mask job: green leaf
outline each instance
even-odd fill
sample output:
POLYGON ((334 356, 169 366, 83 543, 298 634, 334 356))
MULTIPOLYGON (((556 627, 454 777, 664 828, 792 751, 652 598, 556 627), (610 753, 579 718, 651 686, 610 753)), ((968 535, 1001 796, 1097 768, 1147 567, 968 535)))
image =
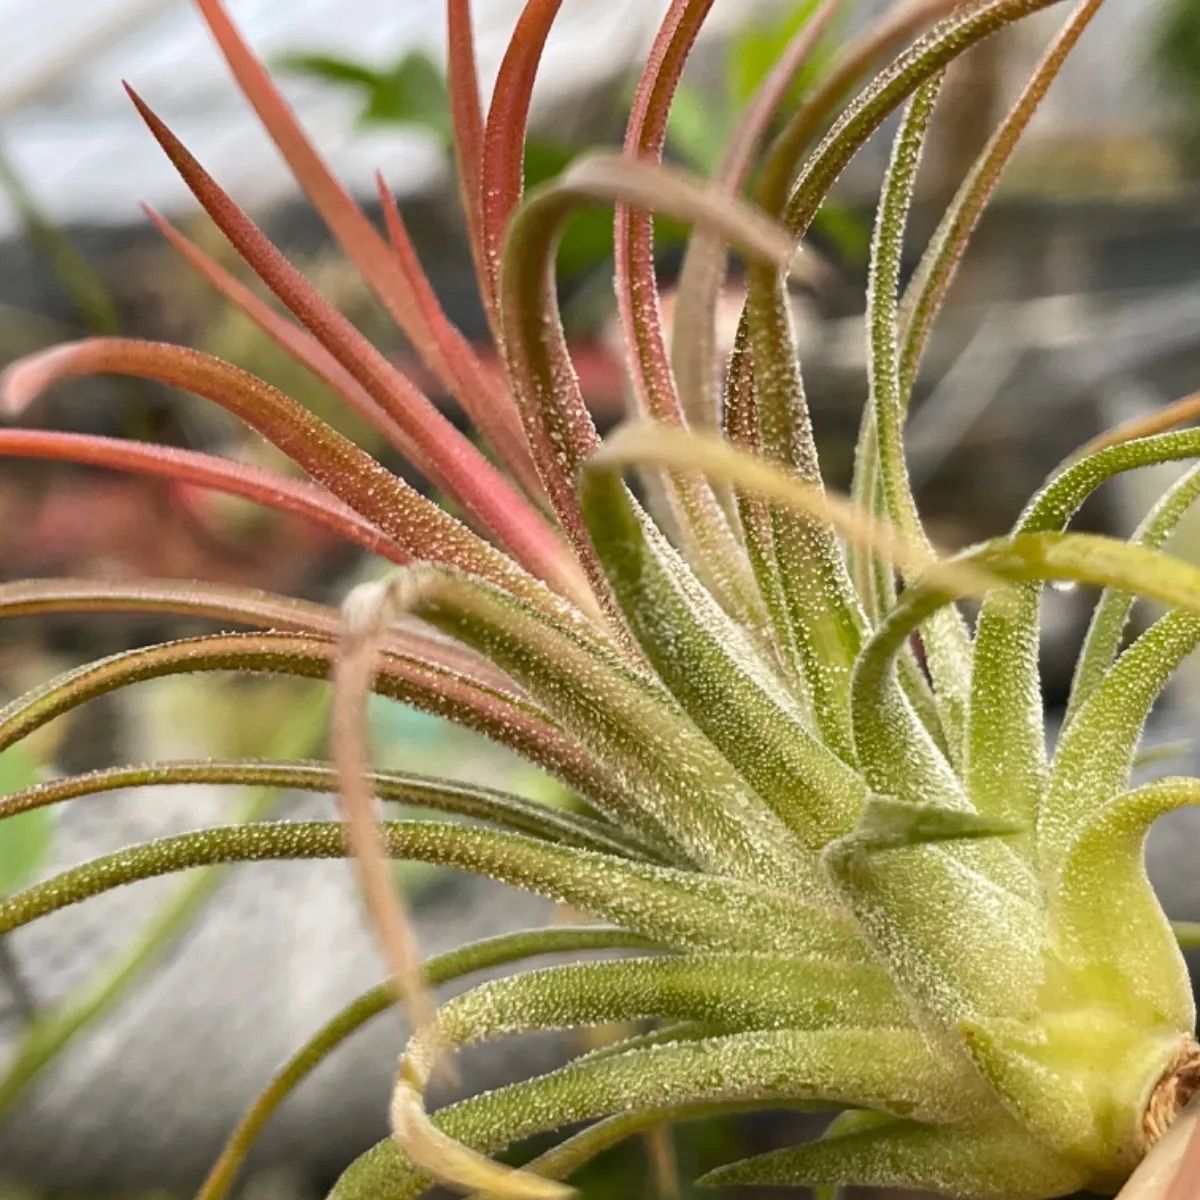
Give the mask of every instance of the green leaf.
MULTIPOLYGON (((397 821, 383 823, 389 853, 392 858, 431 862, 486 876, 570 904, 668 946, 794 953, 801 956, 854 957, 862 952, 858 936, 848 922, 824 908, 804 904, 793 896, 730 878, 644 864, 489 829, 441 822, 397 821)), ((337 822, 278 822, 214 828, 138 845, 69 870, 0 901, 0 936, 50 913, 129 883, 215 863, 342 858, 346 852, 342 825, 337 822)))
POLYGON ((851 1132, 748 1159, 711 1172, 699 1181, 701 1186, 820 1186, 835 1185, 912 1189, 951 1195, 969 1195, 984 1200, 1039 1200, 1077 1190, 1087 1182, 1087 1172, 1054 1154, 1014 1122, 998 1116, 992 1123, 972 1128, 944 1128, 903 1121, 877 1122, 851 1132))
POLYGON ((724 1032, 773 1029, 908 1028, 912 1021, 904 1002, 886 975, 874 964, 824 961, 769 954, 703 953, 552 966, 484 984, 448 1001, 439 1012, 439 1032, 456 1047, 505 1035, 543 1029, 630 1022, 651 1018, 705 1022, 724 1032))
POLYGON ((953 1031, 965 1017, 988 1013, 1035 1013, 1042 976, 1042 919, 1031 877, 1022 880, 1010 870, 1013 860, 1004 846, 985 841, 1013 830, 971 813, 905 803, 876 797, 869 803, 858 829, 828 846, 822 860, 838 898, 851 911, 878 957, 888 965, 889 972, 926 1013, 953 1031))
POLYGON ((631 802, 619 819, 656 840, 665 840, 692 861, 718 873, 776 883, 793 890, 820 887, 817 871, 767 806, 689 718, 657 678, 632 666, 617 652, 576 626, 556 621, 483 582, 458 574, 425 567, 412 569, 411 612, 480 651, 504 668, 600 761, 618 767, 631 784, 631 802))
MULTIPOLYGON (((725 1101, 758 1100, 764 1109, 806 1099, 865 1104, 935 1120, 962 1120, 989 1103, 962 1061, 935 1055, 922 1035, 900 1030, 802 1031, 772 1029, 646 1049, 574 1063, 552 1073, 463 1101, 434 1114, 434 1125, 481 1153, 494 1154, 516 1141, 549 1128, 606 1115, 711 1100, 725 1101)), ((330 1200, 412 1200, 429 1186, 428 1178, 411 1166, 390 1138, 363 1155, 345 1172, 331 1193, 330 1200)))
POLYGON ((991 819, 966 811, 958 811, 927 805, 919 805, 879 796, 871 796, 856 828, 849 838, 858 850, 869 853, 939 842, 1013 835, 1021 831, 1020 826, 991 819))
POLYGON ((1161 618, 1124 651, 1061 736, 1051 769, 1048 787, 1037 820, 1037 849, 1044 868, 1054 870, 1066 842, 1083 821, 1128 785, 1142 728, 1154 703, 1183 659, 1200 644, 1200 617, 1177 610, 1161 618))
MULTIPOLYGON (((943 77, 937 73, 917 89, 897 133, 881 195, 872 244, 866 327, 869 392, 866 411, 874 416, 874 454, 866 457, 867 472, 861 483, 865 496, 873 496, 878 486, 885 515, 904 538, 916 545, 929 545, 910 485, 903 443, 905 400, 900 378, 898 300, 905 236, 919 162, 943 77)), ((943 727, 953 766, 961 765, 966 708, 971 680, 971 645, 965 624, 956 609, 949 605, 934 615, 922 633, 943 727)), ((897 718, 907 710, 897 707, 897 718)))
POLYGON ((1151 824, 1159 816, 1184 806, 1200 804, 1200 781, 1184 778, 1160 780, 1112 799, 1078 828, 1065 852, 1050 892, 1050 907, 1062 952, 1107 1003, 1122 1005, 1139 1026, 1162 1021, 1169 1030, 1191 1030, 1196 1019, 1189 977, 1170 925, 1146 877, 1144 865, 1144 841, 1151 824))
MULTIPOLYGON (((1095 607, 1073 677, 1065 721, 1068 726, 1076 713, 1100 684, 1117 656, 1134 599, 1129 593, 1106 588, 1095 607)), ((1192 466, 1165 492, 1133 533, 1131 542, 1154 548, 1162 547, 1200 495, 1200 466, 1192 466)))
MULTIPOLYGON (((16 891, 35 876, 50 851, 54 835, 54 818, 49 810, 36 810, 12 816, 0 823, 0 896, 16 891)), ((34 786, 38 772, 34 759, 21 747, 11 747, 0 754, 0 797, 34 786)))
MULTIPOLYGON (((320 1028, 278 1071, 243 1116, 197 1195, 197 1200, 220 1200, 228 1191, 246 1157, 273 1114, 298 1085, 354 1033, 395 1004, 392 985, 384 983, 364 992, 320 1028)), ((423 972, 431 987, 489 968, 536 955, 587 950, 621 948, 639 944, 639 940, 623 931, 597 927, 566 927, 521 931, 466 944, 426 961, 423 972)))
MULTIPOLYGON (((1042 803, 1047 783, 1044 726, 1039 669, 1039 587, 1029 585, 996 591, 984 601, 977 625, 975 648, 976 664, 968 729, 968 790, 978 810, 1028 824, 1042 803)), ((1032 499, 1014 528, 1016 536, 1063 529, 1091 493, 1113 476, 1129 470, 1194 456, 1200 452, 1200 432, 1194 429, 1150 437, 1102 449, 1061 469, 1032 499)))
POLYGON ((778 817, 811 848, 820 847, 854 823, 866 795, 860 777, 811 733, 803 708, 780 685, 745 634, 705 590, 684 561, 646 517, 618 477, 593 465, 581 479, 581 504, 592 540, 620 605, 634 633, 660 677, 698 725, 750 783, 778 817))
POLYGON ((438 65, 424 52, 414 51, 404 56, 391 68, 380 70, 353 60, 322 53, 293 53, 282 58, 282 66, 289 72, 357 90, 362 96, 363 105, 359 119, 364 124, 409 125, 429 130, 449 147, 452 136, 448 93, 443 75, 438 65))

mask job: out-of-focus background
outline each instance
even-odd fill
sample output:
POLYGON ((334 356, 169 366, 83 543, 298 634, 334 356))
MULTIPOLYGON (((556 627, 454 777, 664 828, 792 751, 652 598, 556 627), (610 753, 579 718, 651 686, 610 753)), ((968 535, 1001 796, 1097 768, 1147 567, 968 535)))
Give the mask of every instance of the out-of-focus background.
MULTIPOLYGON (((1200 7, 1191 0, 1109 0, 1049 98, 980 232, 933 343, 911 424, 914 475, 940 541, 952 546, 1002 531, 1049 469, 1100 428, 1200 388, 1200 7)), ((381 975, 342 864, 272 864, 138 885, 0 942, 0 1196, 186 1196, 270 1071, 329 1015, 381 975), (63 1039, 56 1055, 37 1048, 47 1029, 63 1039)), ((270 379, 388 459, 372 435, 180 263, 138 210, 147 201, 234 270, 234 256, 204 219, 131 108, 118 82, 127 77, 318 285, 403 366, 420 369, 302 202, 187 0, 0 0, 0 362, 63 339, 111 331, 177 341, 224 356, 270 379)), ((441 298, 471 338, 485 338, 448 164, 440 0, 231 0, 230 8, 343 178, 371 207, 376 167, 396 191, 441 298)), ((203 577, 330 601, 381 568, 307 525, 174 484, 34 461, 0 464, 0 576, 203 577)), ((91 704, 40 734, 32 757, 63 772, 166 756, 322 754, 326 697, 316 685, 207 676, 155 682, 91 704)), ((814 235, 810 269, 793 295, 812 407, 832 482, 844 485, 864 390, 862 316, 865 246, 887 141, 878 138, 847 173, 814 235)), ((634 74, 664 0, 566 0, 539 82, 528 168, 531 181, 556 173, 582 148, 618 144, 634 74)), ((354 1153, 380 1136, 399 1031, 380 1021, 314 1074, 270 1126, 241 1191, 249 1197, 317 1197, 354 1153)), ((91 800, 0 833, 0 890, 126 843, 258 810, 325 814, 325 801, 188 789, 91 800)), ((695 170, 711 169, 739 108, 784 45, 800 5, 770 0, 721 0, 676 109, 670 154, 695 170)), ((1061 6, 992 39, 952 73, 947 110, 922 173, 912 255, 1063 16, 1061 6)), ((63 386, 29 417, 35 425, 163 441, 252 461, 272 461, 263 445, 209 405, 141 383, 106 379, 63 386)), ((607 217, 596 213, 574 224, 560 259, 568 327, 589 400, 605 426, 623 413, 624 383, 611 325, 607 217)), ((0 629, 0 699, 92 657, 204 628, 150 617, 13 620, 0 629)), ((478 740, 392 704, 373 713, 381 762, 494 783, 560 801, 555 784, 478 740)), ((404 872, 427 951, 554 918, 547 906, 501 887, 413 868, 404 872)), ((1200 828, 1182 816, 1152 843, 1152 868, 1174 916, 1200 918, 1200 828)), ((1046 604, 1045 689, 1051 704, 1062 703, 1089 596, 1055 591, 1046 604)), ((788 1139, 788 1119, 678 1135, 682 1173, 788 1139)), ((1172 476, 1165 467, 1107 487, 1081 514, 1081 528, 1127 531, 1172 476)), ((548 1039, 466 1057, 463 1082, 471 1089, 555 1061, 563 1045, 548 1039)), ((583 1179, 586 1195, 650 1195, 642 1146, 627 1147, 583 1179)), ((1187 736, 1200 701, 1200 677, 1188 669, 1154 719, 1150 740, 1168 746, 1187 736)), ((518 0, 475 0, 482 71, 489 82, 519 7, 518 0)), ((0 790, 21 786, 33 759, 8 753, 0 761, 0 790)), ((889 6, 880 0, 847 4, 846 35, 889 6)), ((665 278, 679 262, 679 231, 664 226, 659 246, 665 278)), ((1199 533, 1183 529, 1176 548, 1200 552, 1199 533)))

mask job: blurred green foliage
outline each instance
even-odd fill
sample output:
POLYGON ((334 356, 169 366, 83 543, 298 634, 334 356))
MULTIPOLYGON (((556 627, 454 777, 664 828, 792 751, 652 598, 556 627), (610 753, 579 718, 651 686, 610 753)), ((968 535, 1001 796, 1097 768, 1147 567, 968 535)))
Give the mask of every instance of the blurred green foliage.
POLYGON ((1200 161, 1200 4, 1195 0, 1165 0, 1154 28, 1151 46, 1151 62, 1156 75, 1168 91, 1180 101, 1180 129, 1181 148, 1193 160, 1200 161))
MULTIPOLYGON (((717 85, 721 94, 713 96, 711 86, 682 85, 677 92, 668 127, 668 149, 672 156, 688 168, 708 176, 714 172, 740 112, 816 9, 818 0, 804 0, 777 17, 747 23, 726 46, 717 85)), ((382 69, 351 59, 320 53, 293 53, 279 60, 282 69, 358 93, 361 105, 357 120, 361 126, 389 125, 422 129, 432 134, 450 157, 453 145, 447 84, 441 67, 422 51, 412 51, 382 69)), ((561 278, 577 282, 594 273, 610 261, 612 254, 612 221, 610 212, 596 209, 577 214, 570 222, 559 250, 558 264, 561 278)), ((525 163, 525 186, 530 189, 560 174, 585 147, 536 136, 528 138, 525 163)), ((820 217, 820 230, 846 257, 856 260, 866 255, 867 235, 859 220, 836 205, 828 205, 820 217)), ((687 237, 684 226, 661 219, 655 225, 657 250, 662 257, 676 253, 687 237)), ((819 49, 795 83, 789 103, 795 104, 827 60, 828 49, 819 49)))
MULTIPOLYGON (((53 809, 34 809, 5 821, 0 838, 0 895, 5 895, 23 886, 35 876, 52 847, 54 826, 53 809)), ((37 781, 38 773, 34 759, 24 748, 17 746, 0 753, 0 795, 7 795, 34 785, 37 781)))

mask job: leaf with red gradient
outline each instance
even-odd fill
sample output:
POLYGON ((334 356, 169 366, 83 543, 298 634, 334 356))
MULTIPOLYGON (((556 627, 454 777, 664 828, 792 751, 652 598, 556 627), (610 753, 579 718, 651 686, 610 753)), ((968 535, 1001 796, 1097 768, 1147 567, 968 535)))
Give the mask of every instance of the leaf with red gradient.
POLYGON ((778 263, 791 256, 792 242, 783 230, 754 207, 730 200, 684 174, 622 156, 601 155, 580 159, 555 182, 532 194, 511 223, 502 260, 501 293, 509 371, 520 404, 528 436, 547 494, 599 596, 608 596, 608 588, 580 513, 575 481, 579 470, 598 444, 597 432, 582 398, 566 344, 554 289, 550 284, 554 250, 565 220, 580 206, 610 201, 636 205, 706 224, 752 255, 778 263))
POLYGON ((532 93, 546 41, 563 0, 526 0, 502 61, 494 87, 483 136, 480 194, 484 273, 481 283, 495 329, 502 330, 499 293, 500 262, 508 225, 522 197, 525 141, 532 93))
POLYGON ((263 281, 388 414, 411 437, 420 456, 417 466, 430 462, 453 495, 476 522, 488 530, 532 572, 583 603, 588 601, 557 537, 515 489, 400 371, 396 370, 365 337, 304 278, 223 191, 165 125, 131 89, 127 88, 135 106, 197 199, 263 281))
MULTIPOLYGON (((614 242, 618 313, 625 344, 632 350, 630 365, 634 393, 640 412, 672 425, 687 426, 664 340, 653 241, 652 213, 621 204, 615 211, 614 242)), ((760 628, 766 619, 745 552, 709 482, 700 475, 669 473, 663 479, 664 520, 677 527, 695 567, 726 609, 745 625, 760 628)), ((671 105, 687 62, 714 0, 674 0, 662 21, 635 95, 625 137, 625 151, 631 158, 661 161, 671 105)))
MULTIPOLYGON (((718 299, 725 276, 725 246, 701 232, 690 237, 679 276, 672 340, 672 364, 681 407, 688 422, 711 430, 720 426, 715 321, 718 299)), ((824 32, 844 0, 825 0, 797 32, 739 119, 717 171, 715 182, 732 195, 742 191, 766 136, 802 72, 810 62, 824 32)))
POLYGON ((474 356, 461 334, 449 321, 441 307, 422 267, 395 199, 380 173, 376 175, 377 188, 393 252, 428 322, 432 334, 451 357, 469 355, 470 386, 466 387, 459 398, 472 422, 531 497, 541 496, 541 484, 530 454, 519 415, 503 377, 474 356))
POLYGON ((399 564, 411 558, 395 540, 320 485, 198 452, 162 445, 91 435, 38 430, 0 429, 0 457, 36 458, 72 462, 170 479, 238 496, 280 512, 299 515, 399 564))
MULTIPOLYGON (((67 801, 135 788, 156 788, 194 785, 251 787, 332 793, 337 787, 337 775, 330 765, 316 761, 210 760, 183 760, 105 768, 12 790, 0 798, 0 820, 67 801)), ((647 859, 648 851, 600 821, 489 788, 407 772, 379 771, 371 774, 371 783, 379 800, 439 811, 483 822, 545 840, 624 857, 647 859)))
MULTIPOLYGON (((168 642, 123 652, 65 673, 16 699, 0 712, 0 750, 18 742, 49 722, 100 696, 145 680, 197 672, 232 671, 327 679, 338 653, 335 640, 318 636, 275 633, 211 635, 168 642)), ((482 685, 431 658, 425 651, 406 653, 389 646, 381 657, 374 691, 479 732, 560 778, 592 806, 607 812, 631 801, 609 769, 599 764, 532 704, 516 695, 482 685)))
POLYGON ((391 313, 430 369, 469 412, 481 371, 468 344, 460 337, 448 340, 429 320, 429 306, 413 287, 413 281, 388 254, 384 241, 324 162, 263 65, 236 28, 220 0, 197 0, 200 11, 239 85, 296 178, 338 242, 391 313))
POLYGON ((481 287, 485 272, 483 247, 481 178, 483 147, 483 119, 470 0, 447 0, 446 17, 448 52, 447 74, 454 136, 454 146, 459 182, 467 228, 476 271, 481 287))
POLYGON ((47 388, 63 380, 96 373, 132 375, 183 389, 217 403, 267 438, 317 481, 388 536, 411 558, 433 558, 514 586, 524 576, 513 563, 325 423, 266 382, 215 357, 167 344, 116 338, 96 338, 59 346, 16 361, 0 377, 0 401, 10 412, 22 410, 47 388))
MULTIPOLYGON (((616 207, 614 236, 617 298, 620 321, 626 344, 633 350, 632 361, 634 389, 642 412, 660 421, 684 425, 664 342, 653 248, 653 223, 651 213, 621 204, 616 207)), ((636 91, 626 131, 624 151, 633 158, 661 161, 670 107, 689 56, 714 0, 673 0, 661 24, 636 91)))
POLYGON ((308 332, 276 311, 148 205, 142 205, 144 213, 182 258, 214 288, 233 304, 279 346, 337 393, 351 408, 376 429, 410 461, 417 456, 417 450, 410 437, 387 415, 344 367, 308 332))

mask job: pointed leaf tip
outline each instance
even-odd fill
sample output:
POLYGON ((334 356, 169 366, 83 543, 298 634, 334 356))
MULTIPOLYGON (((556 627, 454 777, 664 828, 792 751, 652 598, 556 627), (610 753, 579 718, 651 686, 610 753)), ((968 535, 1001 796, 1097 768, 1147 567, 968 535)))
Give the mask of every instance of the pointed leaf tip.
POLYGON ((872 853, 911 846, 956 840, 1008 836, 1024 831, 1020 825, 984 817, 972 812, 953 810, 937 806, 914 804, 889 797, 872 796, 868 800, 855 831, 833 844, 844 851, 872 853))

